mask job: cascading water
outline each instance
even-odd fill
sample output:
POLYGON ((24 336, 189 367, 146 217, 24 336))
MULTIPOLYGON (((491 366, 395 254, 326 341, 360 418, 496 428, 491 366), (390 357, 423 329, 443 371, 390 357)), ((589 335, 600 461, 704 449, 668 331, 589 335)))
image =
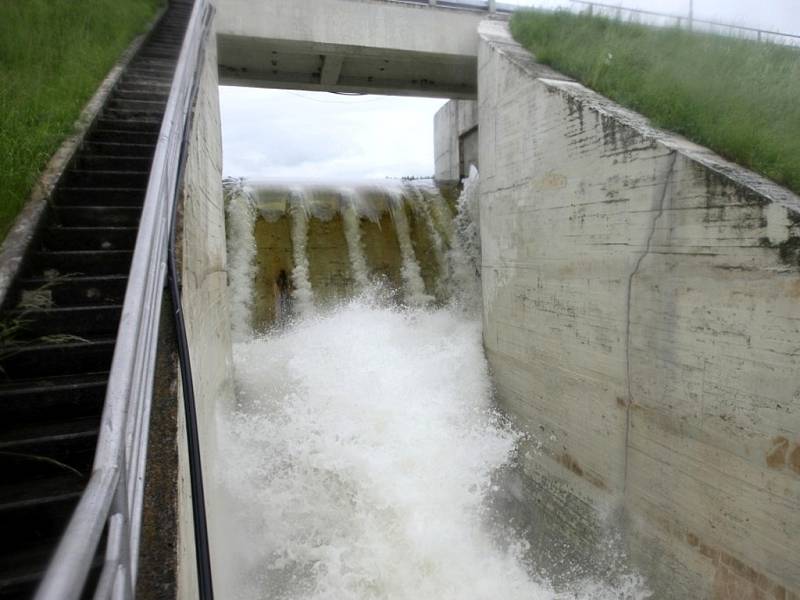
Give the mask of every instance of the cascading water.
POLYGON ((402 277, 407 300, 411 306, 424 306, 430 303, 433 299, 432 295, 426 294, 419 264, 416 259, 410 235, 410 230, 406 211, 405 198, 400 190, 395 190, 391 196, 390 209, 396 232, 402 260, 402 277))
POLYGON ((251 194, 242 180, 226 180, 227 243, 228 268, 231 314, 231 327, 232 339, 236 342, 244 341, 249 338, 252 332, 251 316, 253 300, 252 284, 255 274, 256 243, 252 234, 257 215, 251 194))
POLYGON ((358 210, 359 203, 356 190, 342 190, 342 195, 346 202, 342 209, 342 216, 344 224, 344 232, 347 245, 351 269, 356 288, 359 293, 364 292, 369 286, 369 273, 362 243, 358 210))
POLYGON ((302 316, 308 314, 313 308, 313 293, 309 278, 309 264, 306 250, 308 238, 308 209, 306 205, 305 191, 301 190, 293 190, 291 194, 291 206, 290 211, 292 222, 292 236, 294 267, 292 271, 292 279, 294 286, 292 294, 295 301, 295 307, 298 314, 302 316))
MULTIPOLYGON (((494 511, 498 470, 513 466, 519 435, 495 409, 481 337, 477 231, 472 217, 477 203, 477 173, 473 173, 459 200, 456 220, 434 187, 416 184, 348 185, 340 188, 252 185, 249 200, 262 217, 248 239, 231 240, 231 244, 263 248, 282 249, 283 255, 258 256, 261 276, 292 271, 294 320, 234 344, 237 407, 219 412, 219 452, 216 475, 226 509, 220 529, 226 533, 215 542, 215 582, 222 597, 234 599, 329 600, 502 600, 647 598, 647 593, 635 577, 619 588, 585 582, 557 591, 539 576, 525 539, 494 511), (337 303, 320 303, 326 286, 352 290, 351 297, 337 303), (435 287, 452 291, 449 301, 432 303, 435 287), (423 239, 436 247, 426 266, 423 239), (436 269, 438 281, 425 283, 423 273, 436 269), (344 252, 329 247, 337 240, 344 252), (296 288, 308 292, 301 301, 296 288), (385 288, 398 285, 404 294, 385 288)), ((276 287, 253 281, 249 292, 276 287)), ((244 251, 230 254, 238 260, 255 260, 244 251)), ((241 301, 245 293, 232 290, 231 301, 241 301)), ((229 224, 231 234, 242 234, 238 225, 229 224)))

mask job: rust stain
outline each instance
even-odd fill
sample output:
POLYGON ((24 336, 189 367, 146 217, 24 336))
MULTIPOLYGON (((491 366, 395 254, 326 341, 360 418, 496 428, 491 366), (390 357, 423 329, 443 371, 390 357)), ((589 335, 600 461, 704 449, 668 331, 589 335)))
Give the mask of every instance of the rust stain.
POLYGON ((796 445, 794 449, 791 453, 788 460, 788 464, 796 474, 800 475, 800 445, 796 445))
POLYGON ((695 548, 704 556, 712 560, 716 568, 712 589, 712 600, 791 600, 792 594, 785 587, 777 583, 764 574, 747 565, 740 560, 728 553, 710 546, 704 542, 696 535, 690 532, 686 534, 686 543, 695 548))
POLYGON ((606 489, 606 485, 602 478, 599 477, 590 473, 586 473, 576 460, 568 453, 565 452, 557 456, 557 462, 572 472, 600 489, 606 489))
POLYGON ((558 459, 560 464, 561 464, 579 476, 583 478, 583 471, 577 461, 567 453, 562 453, 558 459))
POLYGON ((798 299, 800 298, 800 278, 791 284, 789 292, 790 297, 798 299))
POLYGON ((786 454, 789 447, 789 440, 781 435, 772 439, 772 446, 766 456, 767 466, 774 469, 782 468, 786 462, 786 454))
POLYGON ((567 183, 567 179, 564 175, 552 172, 549 172, 542 177, 541 182, 541 189, 547 190, 548 189, 561 189, 566 187, 567 183))

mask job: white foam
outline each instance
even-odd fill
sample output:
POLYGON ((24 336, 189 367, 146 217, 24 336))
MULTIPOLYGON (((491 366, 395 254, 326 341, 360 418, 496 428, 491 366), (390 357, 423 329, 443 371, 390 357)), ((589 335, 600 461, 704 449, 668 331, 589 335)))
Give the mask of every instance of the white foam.
POLYGON ((479 213, 479 175, 477 169, 472 165, 469 177, 462 182, 464 186, 457 203, 457 213, 453 223, 454 228, 448 257, 451 265, 450 294, 454 302, 471 311, 481 311, 481 255, 479 213))
POLYGON ((522 541, 503 551, 494 545, 482 522, 483 501, 491 491, 493 470, 513 460, 516 435, 501 424, 493 409, 479 323, 454 312, 383 308, 359 299, 331 313, 299 321, 291 330, 235 346, 239 410, 226 418, 222 478, 232 503, 224 582, 226 598, 388 599, 550 599, 549 588, 530 579, 521 558, 522 541))
POLYGON ((426 306, 434 300, 432 296, 426 293, 420 267, 415 255, 411 240, 408 219, 405 209, 405 202, 401 189, 393 190, 390 199, 390 210, 395 227, 396 234, 401 256, 401 276, 403 283, 406 303, 411 306, 426 306))
POLYGON ((348 249, 348 255, 355 287, 358 293, 364 292, 369 287, 369 274, 361 236, 358 208, 361 204, 359 194, 355 190, 343 188, 341 194, 343 202, 341 212, 345 237, 348 249))
POLYGON ((252 324, 251 319, 254 296, 254 282, 256 274, 256 247, 254 233, 255 222, 257 214, 250 191, 241 180, 227 180, 226 185, 228 287, 231 311, 231 332, 233 341, 242 341, 249 338, 252 333, 252 324))
POLYGON ((309 264, 307 252, 308 232, 308 212, 306 204, 306 193, 304 189, 293 189, 290 196, 290 213, 292 221, 291 236, 294 267, 291 274, 293 285, 292 295, 293 301, 293 311, 299 315, 306 315, 314 310, 314 297, 309 274, 309 264))

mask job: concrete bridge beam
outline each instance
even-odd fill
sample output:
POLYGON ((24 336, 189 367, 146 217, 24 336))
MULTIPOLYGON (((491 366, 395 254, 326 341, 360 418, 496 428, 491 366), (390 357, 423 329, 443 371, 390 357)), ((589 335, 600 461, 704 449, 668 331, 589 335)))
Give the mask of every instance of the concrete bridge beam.
POLYGON ((250 2, 246 0, 219 0, 217 22, 220 77, 220 84, 325 91, 366 92, 385 94, 474 99, 477 94, 477 73, 478 23, 488 15, 485 11, 465 10, 373 0, 294 0, 290 2, 250 2))

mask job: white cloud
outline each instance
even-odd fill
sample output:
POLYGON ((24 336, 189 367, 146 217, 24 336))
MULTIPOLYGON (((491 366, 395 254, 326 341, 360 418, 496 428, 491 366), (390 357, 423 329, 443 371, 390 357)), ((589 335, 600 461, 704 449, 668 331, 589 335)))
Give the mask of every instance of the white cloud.
POLYGON ((428 99, 372 96, 346 96, 337 94, 227 87, 220 87, 224 154, 224 173, 231 176, 334 179, 375 178, 409 175, 431 175, 433 171, 433 116, 445 101, 428 99))

